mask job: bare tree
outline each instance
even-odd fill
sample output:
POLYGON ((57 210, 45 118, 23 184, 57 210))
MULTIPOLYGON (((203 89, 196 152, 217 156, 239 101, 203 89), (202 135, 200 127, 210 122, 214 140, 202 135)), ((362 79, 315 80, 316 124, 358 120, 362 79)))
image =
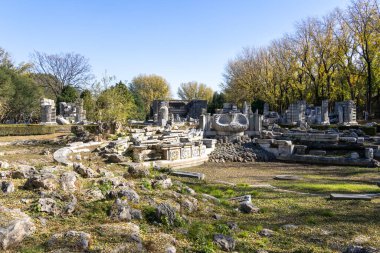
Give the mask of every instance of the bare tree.
POLYGON ((34 65, 34 69, 37 74, 36 76, 43 86, 52 90, 57 97, 62 91, 64 87, 70 85, 76 88, 82 88, 87 85, 93 80, 93 76, 91 73, 91 67, 87 58, 79 54, 74 53, 48 54, 36 51, 32 56, 32 60, 34 65))

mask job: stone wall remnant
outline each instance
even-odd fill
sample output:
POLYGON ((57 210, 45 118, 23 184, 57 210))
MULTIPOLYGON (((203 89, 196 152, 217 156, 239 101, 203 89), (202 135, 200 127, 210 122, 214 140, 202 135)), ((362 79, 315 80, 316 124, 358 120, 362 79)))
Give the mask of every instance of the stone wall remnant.
POLYGON ((348 101, 336 102, 335 104, 335 108, 334 112, 338 117, 338 123, 344 125, 356 125, 358 124, 356 120, 356 106, 355 102, 351 100, 346 100, 348 101))
POLYGON ((160 107, 158 115, 158 125, 162 127, 165 127, 169 119, 169 110, 165 102, 162 102, 160 105, 160 107))
POLYGON ((56 112, 55 101, 50 99, 44 98, 40 100, 41 110, 41 124, 48 124, 48 125, 52 124, 56 124, 56 112))

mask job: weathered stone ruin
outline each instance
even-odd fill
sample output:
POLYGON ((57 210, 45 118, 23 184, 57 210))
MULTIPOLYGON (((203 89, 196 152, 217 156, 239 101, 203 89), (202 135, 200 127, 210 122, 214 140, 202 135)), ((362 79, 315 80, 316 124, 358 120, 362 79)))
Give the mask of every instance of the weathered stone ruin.
POLYGON ((150 115, 156 123, 158 119, 156 119, 159 113, 162 102, 166 105, 168 109, 168 115, 170 115, 169 120, 177 122, 183 121, 189 119, 199 119, 203 111, 207 109, 207 100, 154 100, 151 106, 151 110, 150 115))
POLYGON ((335 105, 334 112, 337 117, 338 121, 337 123, 344 125, 356 125, 358 124, 356 120, 356 106, 354 101, 350 100, 346 101, 340 102, 336 102, 335 105))
MULTIPOLYGON (((240 111, 235 104, 225 103, 222 109, 217 109, 214 115, 206 113, 200 117, 199 128, 204 131, 204 136, 208 138, 214 138, 219 140, 215 151, 211 153, 210 160, 216 162, 261 160, 266 161, 275 159, 286 161, 306 163, 363 166, 377 166, 378 162, 373 159, 379 151, 379 146, 376 145, 376 138, 371 138, 359 129, 353 129, 342 131, 337 129, 319 130, 312 129, 313 126, 322 126, 330 124, 328 100, 323 100, 321 106, 307 106, 305 101, 299 101, 290 105, 283 117, 276 117, 277 113, 269 111, 269 106, 265 103, 264 108, 265 118, 257 112, 253 113, 246 103, 240 111), (291 129, 280 127, 277 123, 291 126, 291 129), (248 150, 244 147, 251 142, 253 146, 248 150), (233 148, 227 143, 234 142, 233 148), (247 152, 251 152, 254 156, 250 156, 247 152), (266 154, 271 153, 272 157, 266 154)), ((339 123, 346 126, 357 125, 354 101, 345 101, 334 104, 340 118, 339 123)), ((334 118, 334 113, 330 116, 334 118)))
POLYGON ((59 116, 56 115, 56 110, 55 101, 44 97, 41 101, 41 124, 62 124, 60 125, 75 123, 82 123, 86 122, 86 112, 83 108, 83 100, 78 98, 78 101, 74 103, 70 103, 62 102, 59 103, 59 116))
POLYGON ((293 125, 297 125, 304 124, 305 122, 306 103, 307 102, 303 100, 301 101, 297 101, 296 103, 290 104, 288 109, 285 113, 285 124, 293 125))
POLYGON ((222 138, 226 137, 230 140, 234 140, 244 135, 251 136, 259 136, 262 129, 262 123, 263 119, 262 115, 259 115, 258 112, 253 113, 251 109, 245 104, 242 110, 239 110, 236 105, 229 103, 225 103, 222 109, 218 109, 214 115, 209 114, 203 114, 200 119, 199 128, 204 131, 204 136, 207 137, 222 138))
POLYGON ((59 105, 59 117, 64 119, 65 120, 61 122, 74 123, 81 123, 85 121, 86 121, 86 112, 83 108, 83 99, 79 99, 74 103, 60 102, 59 105))
POLYGON ((182 130, 166 130, 162 132, 160 126, 148 127, 144 129, 133 129, 130 137, 125 137, 115 142, 111 142, 108 146, 102 148, 99 153, 110 162, 125 163, 138 163, 148 167, 154 165, 176 168, 182 168, 201 164, 208 160, 208 155, 215 147, 216 140, 207 139, 203 139, 203 135, 201 131, 192 129, 182 130))
POLYGON ((40 100, 41 110, 41 124, 49 125, 56 124, 56 112, 55 101, 50 99, 44 98, 40 100))
POLYGON ((169 118, 169 110, 166 102, 161 102, 158 114, 158 125, 162 127, 165 127, 168 122, 169 118))

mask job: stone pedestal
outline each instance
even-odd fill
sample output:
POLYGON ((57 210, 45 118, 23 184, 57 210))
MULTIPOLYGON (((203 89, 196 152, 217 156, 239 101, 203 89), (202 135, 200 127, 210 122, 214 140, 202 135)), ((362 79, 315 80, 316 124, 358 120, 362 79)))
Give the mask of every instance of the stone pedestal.
POLYGON ((167 106, 166 103, 162 102, 160 106, 158 117, 158 122, 159 126, 164 127, 165 127, 169 119, 169 111, 167 106))
POLYGON ((306 102, 303 100, 299 101, 295 102, 297 103, 290 104, 286 114, 286 123, 289 124, 300 124, 305 123, 305 122, 306 102))
POLYGON ((339 123, 339 124, 350 125, 356 125, 358 124, 356 120, 356 106, 354 101, 350 100, 346 101, 340 102, 336 102, 335 105, 335 114, 338 115, 339 123))
POLYGON ((315 107, 315 121, 316 121, 315 123, 319 125, 321 124, 322 120, 321 107, 315 107))
POLYGON ((40 102, 41 108, 41 124, 49 124, 49 125, 53 124, 57 124, 56 121, 56 112, 55 101, 50 99, 43 98, 40 102))
POLYGON ((366 148, 365 151, 365 158, 369 159, 373 159, 374 157, 374 152, 372 148, 366 148))
POLYGON ((181 159, 181 147, 179 146, 171 146, 169 147, 164 147, 162 148, 163 152, 163 156, 164 160, 169 160, 174 161, 172 160, 177 160, 181 159))
POLYGON ((330 125, 328 110, 328 100, 324 100, 322 101, 321 112, 321 124, 324 125, 330 125))
POLYGON ((263 116, 265 117, 269 115, 269 104, 267 103, 265 103, 263 109, 263 116))
POLYGON ((147 146, 135 146, 133 149, 133 154, 132 158, 134 162, 143 162, 144 160, 144 151, 147 150, 147 146))
POLYGON ((277 141, 278 149, 278 154, 281 156, 289 156, 293 154, 294 145, 293 145, 291 141, 279 140, 277 141))
POLYGON ((191 144, 189 145, 185 145, 180 149, 180 153, 181 153, 180 159, 184 159, 191 158, 192 156, 192 146, 191 144))

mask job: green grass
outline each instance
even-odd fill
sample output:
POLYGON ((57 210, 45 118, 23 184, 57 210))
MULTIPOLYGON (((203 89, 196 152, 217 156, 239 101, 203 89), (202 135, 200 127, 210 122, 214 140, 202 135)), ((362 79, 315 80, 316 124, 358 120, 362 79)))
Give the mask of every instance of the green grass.
POLYGON ((340 192, 351 193, 380 193, 380 189, 377 185, 361 184, 339 183, 319 183, 297 182, 282 182, 276 184, 277 187, 289 189, 297 191, 307 192, 320 193, 340 192))

